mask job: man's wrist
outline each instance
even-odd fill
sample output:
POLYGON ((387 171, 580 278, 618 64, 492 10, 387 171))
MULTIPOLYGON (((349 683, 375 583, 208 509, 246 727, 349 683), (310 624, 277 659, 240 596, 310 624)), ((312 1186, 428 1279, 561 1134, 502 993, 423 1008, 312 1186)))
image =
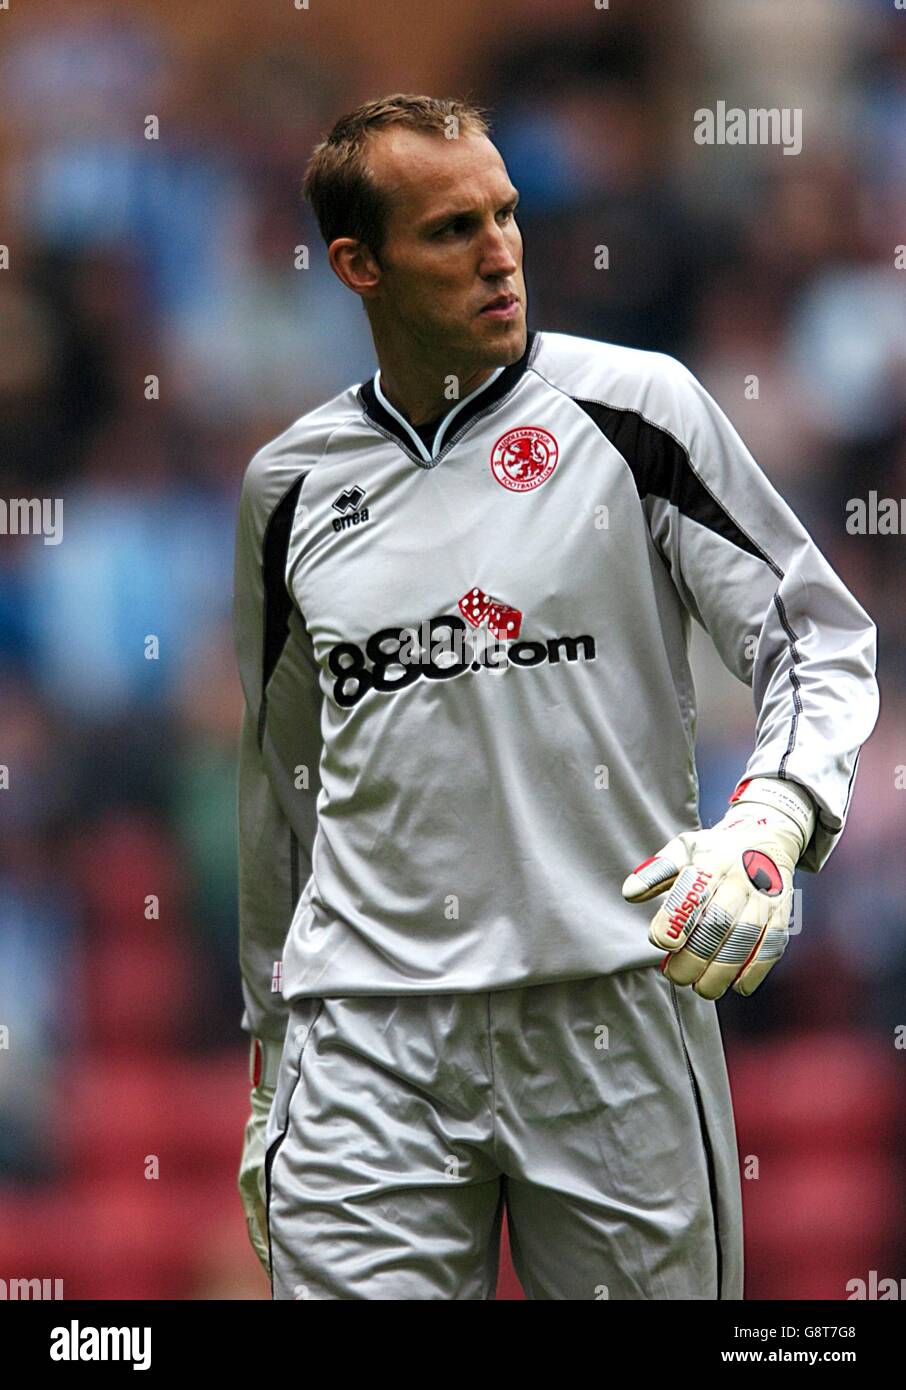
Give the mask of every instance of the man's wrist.
POLYGON ((784 813, 799 829, 802 840, 800 856, 811 840, 817 821, 817 813, 814 801, 806 789, 794 782, 769 776, 760 776, 741 780, 737 785, 729 800, 730 807, 736 807, 748 803, 760 804, 784 813))

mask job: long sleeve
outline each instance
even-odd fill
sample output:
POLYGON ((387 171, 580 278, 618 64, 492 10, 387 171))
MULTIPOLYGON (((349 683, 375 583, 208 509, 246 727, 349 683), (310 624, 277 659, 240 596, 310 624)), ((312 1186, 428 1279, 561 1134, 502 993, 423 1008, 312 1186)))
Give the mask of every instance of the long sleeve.
POLYGON ((710 635, 725 666, 752 688, 756 715, 755 745, 741 779, 764 775, 790 780, 807 789, 816 804, 817 826, 799 866, 817 873, 833 850, 847 819, 861 746, 872 732, 880 708, 876 677, 877 631, 871 619, 839 578, 797 517, 764 475, 729 420, 691 372, 673 361, 669 379, 672 463, 665 485, 644 498, 651 533, 686 608, 710 635))
POLYGON ((311 872, 312 850, 317 827, 316 801, 319 789, 321 691, 306 627, 285 586, 286 553, 290 529, 304 475, 278 466, 263 467, 257 455, 244 478, 237 529, 234 606, 234 639, 244 698, 239 754, 238 807, 239 899, 239 940, 244 1009, 241 1027, 253 1036, 282 1042, 288 1011, 280 992, 279 964, 296 902, 311 872))

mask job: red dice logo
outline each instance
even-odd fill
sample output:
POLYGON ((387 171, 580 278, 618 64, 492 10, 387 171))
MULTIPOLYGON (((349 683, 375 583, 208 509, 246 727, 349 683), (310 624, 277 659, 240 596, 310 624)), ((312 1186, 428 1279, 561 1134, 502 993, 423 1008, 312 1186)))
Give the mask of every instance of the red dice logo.
POLYGON ((472 587, 459 601, 458 606, 461 613, 473 627, 478 628, 487 619, 489 629, 497 640, 518 639, 521 630, 522 612, 476 587, 472 587))

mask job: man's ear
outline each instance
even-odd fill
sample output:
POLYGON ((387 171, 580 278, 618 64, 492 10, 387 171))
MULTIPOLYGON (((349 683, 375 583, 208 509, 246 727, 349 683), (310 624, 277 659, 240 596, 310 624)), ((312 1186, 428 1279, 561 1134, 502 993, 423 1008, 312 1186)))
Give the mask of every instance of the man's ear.
POLYGON ((380 283, 382 268, 378 259, 366 244, 352 238, 336 238, 328 247, 328 259, 332 269, 339 279, 348 289, 364 298, 370 298, 380 283))

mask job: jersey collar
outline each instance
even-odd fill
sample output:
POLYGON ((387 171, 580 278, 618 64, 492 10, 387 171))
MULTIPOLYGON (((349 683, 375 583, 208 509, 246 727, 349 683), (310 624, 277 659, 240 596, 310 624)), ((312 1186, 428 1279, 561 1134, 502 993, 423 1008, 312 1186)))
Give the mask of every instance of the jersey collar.
POLYGON ((386 398, 380 384, 380 370, 373 377, 359 386, 357 397, 368 420, 382 431, 392 435, 423 467, 433 467, 442 452, 454 439, 451 427, 455 426, 455 437, 459 437, 472 420, 491 409, 502 400, 522 377, 530 361, 537 336, 537 331, 528 331, 525 351, 521 358, 508 366, 500 367, 483 383, 462 400, 456 403, 439 422, 430 445, 426 444, 416 430, 386 398))

